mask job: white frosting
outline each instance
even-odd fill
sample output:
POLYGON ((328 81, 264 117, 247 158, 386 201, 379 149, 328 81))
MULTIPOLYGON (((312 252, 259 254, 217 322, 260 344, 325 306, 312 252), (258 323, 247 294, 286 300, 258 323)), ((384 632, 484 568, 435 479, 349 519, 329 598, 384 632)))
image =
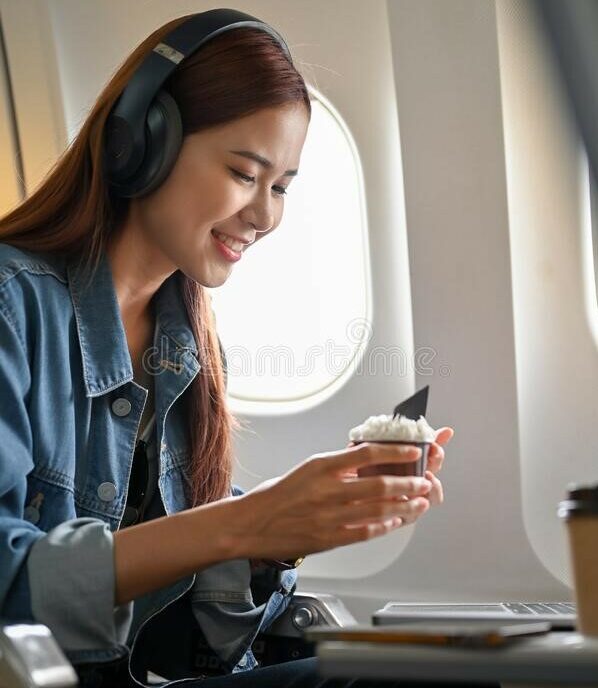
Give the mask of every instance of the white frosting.
POLYGON ((427 422, 422 415, 417 421, 401 415, 394 419, 392 415, 380 415, 369 417, 364 423, 351 429, 348 437, 352 441, 396 440, 418 442, 433 442, 436 436, 436 432, 427 422))

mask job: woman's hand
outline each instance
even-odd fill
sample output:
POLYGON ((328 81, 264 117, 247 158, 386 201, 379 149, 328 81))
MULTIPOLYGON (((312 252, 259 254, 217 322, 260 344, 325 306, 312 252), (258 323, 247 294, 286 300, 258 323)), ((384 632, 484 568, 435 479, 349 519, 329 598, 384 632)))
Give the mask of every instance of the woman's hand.
POLYGON ((443 485, 436 475, 442 468, 445 456, 444 446, 451 440, 454 435, 454 430, 450 427, 444 427, 437 430, 435 441, 430 445, 428 456, 427 469, 424 476, 432 483, 432 487, 430 491, 426 496, 432 506, 440 504, 444 501, 443 485))
MULTIPOLYGON (((431 502, 425 497, 434 489, 432 482, 422 477, 385 475, 358 477, 356 469, 382 463, 412 463, 421 456, 421 450, 411 445, 362 443, 342 450, 314 455, 284 475, 264 482, 235 500, 241 508, 233 528, 231 548, 239 558, 246 557, 256 563, 258 559, 287 559, 327 550, 380 536, 406 523, 411 523, 429 508, 431 502)), ((435 450, 432 465, 437 471, 442 459, 435 450)))
MULTIPOLYGON (((444 446, 451 440, 454 435, 454 430, 449 426, 437 429, 435 441, 430 446, 428 454, 427 469, 425 473, 426 480, 429 480, 432 486, 429 492, 425 495, 431 506, 440 504, 444 501, 443 487, 436 475, 441 470, 445 456, 444 446)), ((414 522, 416 518, 411 519, 407 518, 403 520, 403 525, 408 525, 414 522)), ((409 496, 401 496, 392 498, 404 501, 409 501, 409 496)), ((346 476, 356 477, 358 472, 350 472, 346 476)), ((356 446, 351 441, 347 447, 356 446)))

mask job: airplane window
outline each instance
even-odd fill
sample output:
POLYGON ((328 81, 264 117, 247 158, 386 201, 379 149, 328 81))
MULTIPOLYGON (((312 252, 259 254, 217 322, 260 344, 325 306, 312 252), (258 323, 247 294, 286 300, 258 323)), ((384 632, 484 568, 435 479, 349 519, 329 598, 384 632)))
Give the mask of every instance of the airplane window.
POLYGON ((369 287, 367 261, 367 234, 364 194, 359 157, 349 131, 341 116, 323 96, 310 88, 312 99, 312 116, 297 176, 288 188, 283 219, 276 230, 248 250, 234 268, 225 285, 209 290, 220 336, 227 355, 230 405, 235 411, 235 402, 256 404, 255 410, 282 410, 286 402, 315 404, 314 396, 344 376, 348 379, 352 367, 364 347, 363 341, 370 331, 363 324, 372 320, 368 310, 369 287))
POLYGON ((0 215, 4 214, 19 203, 24 194, 23 183, 23 174, 18 153, 18 139, 10 79, 5 51, 3 29, 0 21, 0 151, 10 151, 11 155, 3 155, 0 159, 0 177, 3 181, 0 187, 0 215))

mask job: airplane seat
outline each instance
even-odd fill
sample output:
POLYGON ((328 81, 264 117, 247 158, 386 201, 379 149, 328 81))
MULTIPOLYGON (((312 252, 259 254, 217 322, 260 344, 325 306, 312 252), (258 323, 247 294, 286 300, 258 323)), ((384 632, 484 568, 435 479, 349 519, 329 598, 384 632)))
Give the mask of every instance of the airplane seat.
MULTIPOLYGON (((3 623, 0 618, 0 688, 66 688, 79 685, 78 675, 54 638, 49 628, 43 624, 3 623)), ((252 651, 260 666, 265 666, 315 655, 314 644, 304 640, 303 631, 316 625, 345 626, 358 623, 340 599, 330 594, 302 592, 295 593, 288 607, 265 632, 258 634, 252 645, 252 651)))
POLYGON ((19 623, 4 624, 0 618, 0 688, 65 688, 78 685, 78 678, 74 669, 55 640, 49 628, 43 624, 19 623))
POLYGON ((315 626, 330 626, 343 627, 356 624, 357 621, 341 600, 336 596, 325 593, 301 591, 295 592, 287 609, 272 624, 266 632, 258 634, 252 646, 253 654, 261 666, 299 659, 316 655, 314 644, 304 640, 304 631, 315 626))

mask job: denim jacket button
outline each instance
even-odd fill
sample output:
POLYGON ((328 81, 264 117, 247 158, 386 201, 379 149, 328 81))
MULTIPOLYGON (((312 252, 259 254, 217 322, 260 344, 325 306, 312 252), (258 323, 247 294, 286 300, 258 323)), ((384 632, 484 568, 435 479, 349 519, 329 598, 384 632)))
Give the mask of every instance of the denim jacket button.
POLYGON ((112 403, 111 407, 114 414, 120 417, 126 416, 130 413, 131 409, 131 404, 128 399, 122 398, 118 398, 112 403))
POLYGON ((24 519, 33 524, 37 524, 40 518, 40 514, 39 510, 35 507, 31 506, 27 506, 24 510, 24 519))
POLYGON ((116 487, 113 483, 109 482, 105 482, 100 484, 97 490, 98 497, 103 501, 110 501, 114 500, 117 492, 116 487))

